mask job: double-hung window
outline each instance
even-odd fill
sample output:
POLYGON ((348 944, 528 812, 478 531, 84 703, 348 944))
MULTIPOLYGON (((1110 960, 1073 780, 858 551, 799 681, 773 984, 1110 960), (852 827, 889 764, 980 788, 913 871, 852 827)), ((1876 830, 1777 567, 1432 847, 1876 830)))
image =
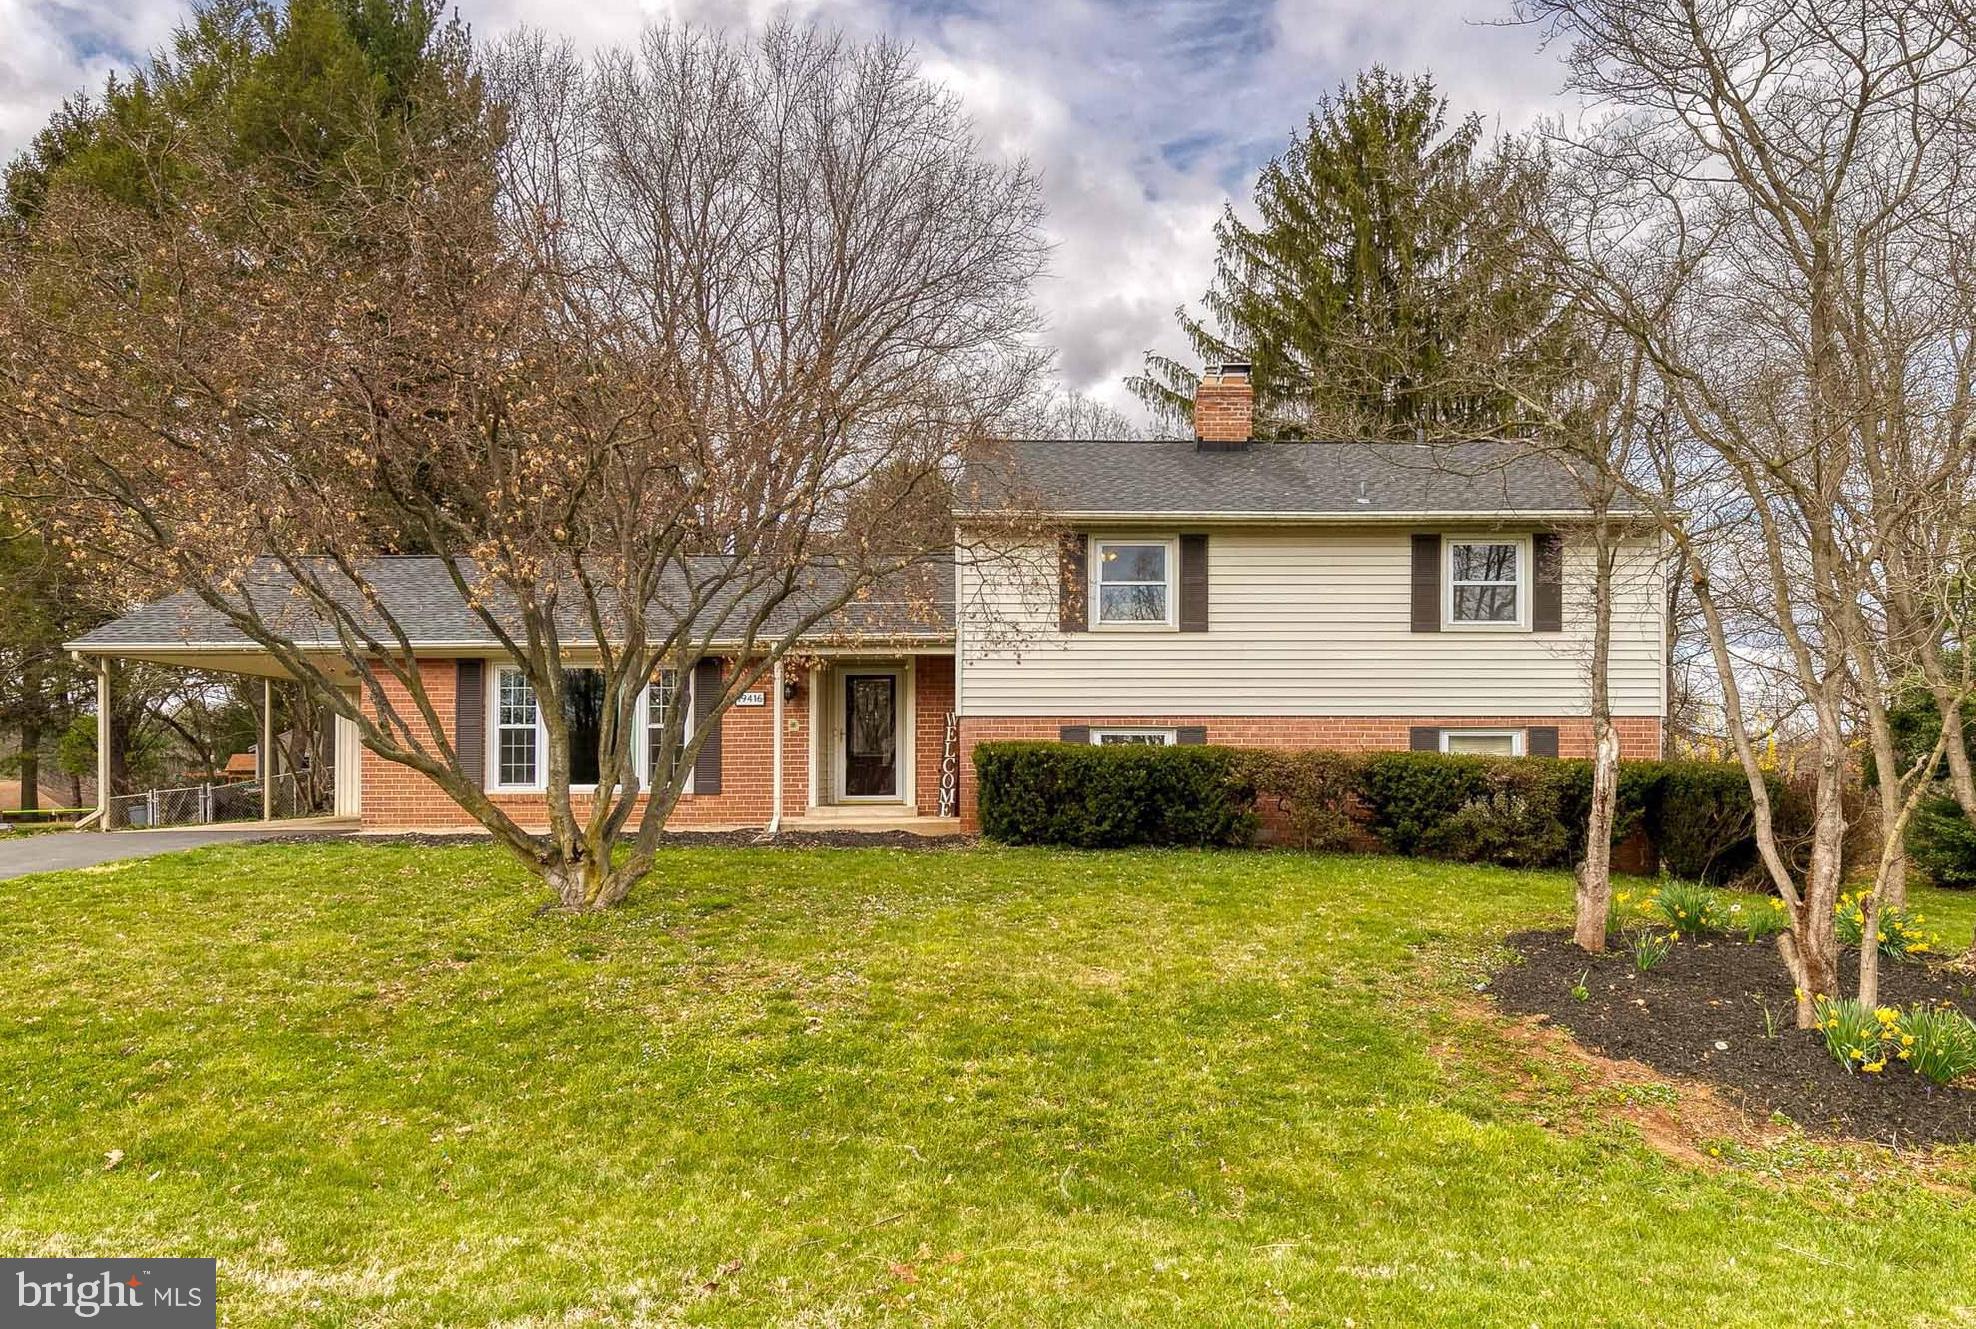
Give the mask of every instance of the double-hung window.
POLYGON ((1103 628, 1148 628, 1171 627, 1174 623, 1175 597, 1173 591, 1175 553, 1173 541, 1141 539, 1100 539, 1093 541, 1093 626, 1103 628))
MULTIPOLYGON (((498 668, 493 698, 494 780, 497 789, 538 790, 545 787, 547 738, 536 691, 519 668, 498 668)), ((589 668, 572 668, 563 670, 563 718, 569 744, 570 782, 574 788, 594 787, 599 782, 599 752, 607 698, 603 671, 589 668)), ((651 784, 654 758, 671 708, 678 704, 677 672, 665 669, 655 676, 642 701, 645 717, 643 743, 634 764, 651 784)))
MULTIPOLYGON (((664 749, 664 735, 679 703, 677 670, 662 668, 655 674, 646 694, 646 746, 643 766, 647 788, 654 788, 664 784, 672 775, 671 763, 661 768, 661 754, 664 749)), ((682 725, 678 741, 682 747, 686 739, 686 730, 682 725)), ((679 751, 676 747, 671 757, 675 762, 679 751)))
POLYGON ((534 688, 519 669, 500 669, 496 697, 497 761, 496 782, 499 786, 530 788, 538 784, 539 722, 534 688))
POLYGON ((1498 539, 1490 540, 1449 538, 1445 541, 1447 566, 1446 624, 1453 628, 1514 628, 1524 625, 1528 595, 1529 543, 1522 539, 1498 539))

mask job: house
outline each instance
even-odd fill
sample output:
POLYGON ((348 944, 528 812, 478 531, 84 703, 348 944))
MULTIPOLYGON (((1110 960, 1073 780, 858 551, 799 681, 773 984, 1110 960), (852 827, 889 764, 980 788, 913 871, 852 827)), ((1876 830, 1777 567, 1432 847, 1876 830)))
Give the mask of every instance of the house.
MULTIPOLYGON (((1494 439, 1451 445, 1253 442, 1247 367, 1227 365, 1202 380, 1195 440, 1010 442, 973 467, 960 486, 954 558, 919 588, 887 588, 817 626, 793 662, 717 720, 705 708, 734 660, 704 660, 691 678, 661 678, 640 703, 646 725, 684 705, 690 726, 712 724, 672 823, 680 827, 765 824, 968 825, 975 817, 969 753, 978 742, 1018 738, 1097 743, 1200 743, 1574 756, 1589 753, 1590 505, 1583 483, 1561 462, 1494 439)), ((543 736, 532 691, 436 559, 381 558, 367 575, 412 638, 424 687, 452 720, 450 737, 497 801, 527 819, 542 803, 543 736)), ((1658 756, 1666 704, 1664 559, 1659 539, 1623 508, 1607 518, 1623 533, 1609 676, 1623 756, 1658 756)), ((187 595, 148 605, 70 644, 80 654, 274 676, 274 661, 187 595)), ((336 810, 374 829, 465 829, 472 820, 421 776, 361 749, 353 726, 340 723, 336 746, 336 810)), ((570 687, 574 746, 581 751, 585 688, 570 687)))

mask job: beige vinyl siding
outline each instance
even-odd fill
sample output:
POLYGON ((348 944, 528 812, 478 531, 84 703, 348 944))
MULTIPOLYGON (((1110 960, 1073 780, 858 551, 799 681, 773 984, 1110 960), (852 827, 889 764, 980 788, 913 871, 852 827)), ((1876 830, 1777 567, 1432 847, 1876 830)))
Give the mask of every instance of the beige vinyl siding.
MULTIPOLYGON (((1209 632, 1061 633, 1057 626, 1055 549, 1041 546, 976 568, 964 557, 960 580, 960 710, 970 716, 1165 714, 1210 715, 1567 715, 1588 713, 1591 553, 1582 539, 1567 537, 1564 632, 1452 631, 1413 633, 1410 626, 1410 527, 1281 527, 1213 530, 1209 540, 1209 632)), ((1663 582, 1658 539, 1631 540, 1621 559, 1610 674, 1615 715, 1656 716, 1663 713, 1663 582)))

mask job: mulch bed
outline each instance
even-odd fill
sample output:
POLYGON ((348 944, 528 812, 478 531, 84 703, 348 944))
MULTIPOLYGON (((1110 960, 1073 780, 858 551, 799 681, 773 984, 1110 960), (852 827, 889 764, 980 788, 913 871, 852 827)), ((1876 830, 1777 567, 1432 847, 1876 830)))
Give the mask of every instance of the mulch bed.
MULTIPOLYGON (((1773 944, 1723 939, 1680 942, 1658 967, 1639 973, 1629 948, 1594 957, 1578 949, 1566 931, 1531 931, 1510 936, 1506 943, 1521 959, 1491 977, 1488 988, 1502 1010, 1545 1017, 1603 1056, 1640 1062, 1664 1074, 1703 1080, 1758 1117, 1780 1113, 1811 1133, 1901 1147, 1976 1141, 1976 1090, 1960 1085, 1938 1088, 1894 1061, 1882 1075, 1852 1075, 1833 1059, 1815 1033, 1794 1028, 1793 985, 1773 944), (1765 1004, 1774 1022, 1774 1034, 1765 1027, 1765 1004), (1582 977, 1587 999, 1573 997, 1582 977)), ((1976 1011, 1976 978, 1937 967, 1882 960, 1881 1003, 1896 1006, 1949 1000, 1968 1013, 1976 1011)), ((1856 957, 1848 955, 1842 972, 1856 976, 1856 957)))

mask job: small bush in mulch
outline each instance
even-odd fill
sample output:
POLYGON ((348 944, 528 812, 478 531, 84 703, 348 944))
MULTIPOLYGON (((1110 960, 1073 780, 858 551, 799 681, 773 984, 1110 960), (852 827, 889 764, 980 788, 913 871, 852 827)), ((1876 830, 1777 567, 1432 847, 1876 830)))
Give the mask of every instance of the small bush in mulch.
MULTIPOLYGON (((1899 1064, 1873 1076, 1846 1070, 1828 1051, 1820 1031, 1795 1029, 1793 985, 1773 945, 1724 936, 1679 941, 1659 963, 1642 973, 1627 945, 1594 957, 1576 948, 1568 931, 1532 931, 1511 936, 1507 942, 1518 958, 1491 978, 1489 988, 1503 1011, 1544 1016, 1601 1055, 1640 1062, 1664 1074, 1706 1080, 1758 1117, 1779 1114, 1811 1132, 1898 1147, 1976 1142, 1976 1090, 1965 1082, 1939 1086, 1899 1064)), ((1976 1014, 1976 979, 1941 967, 1904 963, 1882 965, 1881 1000, 1888 1008, 1953 1008, 1976 1014)), ((1856 956, 1846 956, 1847 972, 1856 972, 1856 956)))

